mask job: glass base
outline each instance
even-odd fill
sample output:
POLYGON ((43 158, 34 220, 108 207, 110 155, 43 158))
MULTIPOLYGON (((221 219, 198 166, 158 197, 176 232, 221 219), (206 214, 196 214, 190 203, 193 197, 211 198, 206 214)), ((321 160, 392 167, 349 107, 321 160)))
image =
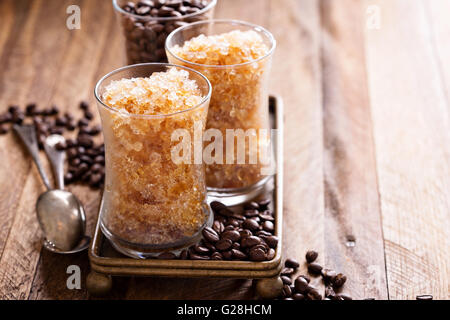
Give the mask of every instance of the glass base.
POLYGON ((214 216, 209 206, 205 204, 205 211, 207 210, 208 217, 207 220, 201 228, 192 236, 172 243, 157 245, 141 245, 124 240, 110 232, 104 224, 102 219, 100 225, 101 231, 117 251, 127 256, 138 259, 154 258, 160 254, 169 252, 174 254, 177 256, 185 249, 198 243, 202 238, 202 230, 206 227, 212 227, 214 216))
POLYGON ((228 206, 233 206, 241 204, 249 201, 256 198, 261 194, 269 190, 273 189, 273 176, 267 176, 258 182, 250 186, 242 188, 215 188, 207 187, 208 203, 210 203, 213 201, 218 201, 228 206))

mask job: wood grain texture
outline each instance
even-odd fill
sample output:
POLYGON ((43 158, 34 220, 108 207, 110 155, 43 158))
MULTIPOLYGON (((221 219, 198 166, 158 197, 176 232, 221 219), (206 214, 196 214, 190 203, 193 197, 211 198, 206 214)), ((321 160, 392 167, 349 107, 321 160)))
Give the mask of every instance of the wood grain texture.
POLYGON ((284 231, 285 257, 294 257, 301 262, 300 272, 305 273, 307 267, 303 264, 305 254, 308 250, 313 249, 323 253, 325 240, 324 235, 323 162, 323 155, 322 144, 323 137, 322 116, 322 97, 320 55, 320 22, 319 1, 296 1, 286 0, 281 2, 271 1, 270 12, 270 23, 269 28, 277 40, 277 49, 274 59, 271 77, 271 89, 285 100, 284 165, 285 174, 284 181, 284 231))
MULTIPOLYGON (((440 299, 449 299, 449 284, 450 180, 450 123, 449 106, 441 68, 437 61, 437 51, 431 36, 433 32, 422 1, 410 1, 406 0, 386 1, 369 1, 371 5, 379 6, 382 20, 381 29, 367 30, 367 50, 371 99, 379 185, 383 223, 389 292, 391 299, 414 299, 417 294, 429 293, 440 299)), ((432 1, 438 11, 444 10, 443 3, 432 1)), ((448 62, 448 55, 440 57, 448 62)))
POLYGON ((350 277, 345 289, 352 292, 353 297, 359 299, 370 297, 378 299, 387 299, 387 292, 385 268, 382 228, 381 223, 371 118, 368 94, 364 45, 364 22, 360 0, 349 0, 341 1, 323 0, 321 4, 322 37, 321 41, 322 65, 324 140, 324 180, 326 252, 326 264, 350 277))

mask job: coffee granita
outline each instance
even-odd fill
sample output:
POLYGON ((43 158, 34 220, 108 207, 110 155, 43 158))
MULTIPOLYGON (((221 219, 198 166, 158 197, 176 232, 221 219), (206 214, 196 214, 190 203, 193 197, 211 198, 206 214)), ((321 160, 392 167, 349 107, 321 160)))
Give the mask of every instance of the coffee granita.
POLYGON ((176 129, 186 129, 193 137, 194 125, 205 126, 208 103, 205 99, 195 80, 190 80, 188 72, 180 68, 173 67, 164 72, 154 72, 152 76, 111 81, 105 88, 101 96, 103 101, 109 108, 101 109, 106 150, 106 175, 102 223, 111 234, 131 243, 143 245, 158 245, 178 242, 192 236, 202 228, 208 217, 206 206, 206 190, 204 176, 204 168, 202 164, 176 163, 171 159, 171 151, 176 142, 171 141, 172 132, 176 129))
MULTIPOLYGON (((266 44, 260 34, 252 30, 245 31, 235 30, 225 33, 207 36, 203 34, 185 41, 183 45, 175 45, 168 49, 170 62, 191 67, 205 75, 211 82, 213 89, 206 127, 220 130, 225 140, 227 129, 242 129, 245 133, 249 128, 254 130, 246 142, 245 147, 245 163, 238 163, 236 154, 238 149, 236 138, 234 150, 234 163, 227 162, 224 155, 223 164, 215 163, 206 165, 206 179, 208 187, 221 188, 240 188, 252 185, 263 179, 268 174, 263 172, 263 168, 268 166, 267 161, 261 161, 263 148, 267 148, 270 135, 259 135, 260 129, 269 129, 268 104, 266 83, 271 59, 261 59, 269 54, 270 48, 266 44), (256 162, 250 163, 251 154, 259 157, 256 162), (256 139, 256 143, 251 144, 249 139, 256 139)), ((226 143, 224 143, 222 154, 226 155, 226 143)))

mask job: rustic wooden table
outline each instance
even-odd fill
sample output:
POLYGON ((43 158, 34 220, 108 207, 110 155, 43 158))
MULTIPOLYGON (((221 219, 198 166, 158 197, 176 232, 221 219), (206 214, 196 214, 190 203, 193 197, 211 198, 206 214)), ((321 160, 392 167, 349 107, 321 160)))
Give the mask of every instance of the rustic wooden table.
MULTIPOLYGON (((345 290, 355 298, 372 297, 379 299, 414 299, 417 294, 432 294, 435 298, 449 299, 450 277, 450 46, 449 0, 219 0, 216 17, 240 19, 263 25, 273 32, 279 43, 273 65, 271 91, 281 95, 285 102, 285 148, 284 241, 285 255, 302 260, 307 249, 320 251, 320 262, 350 276, 345 290)), ((78 112, 78 101, 87 100, 93 104, 93 86, 102 75, 124 64, 124 54, 119 31, 110 1, 70 0, 1 0, 0 8, 0 112, 10 105, 37 102, 41 107, 53 104, 78 112), (81 6, 81 30, 68 30, 66 8, 73 3, 81 6)), ((36 198, 43 189, 36 170, 10 133, 0 138, 0 299, 88 299, 84 284, 89 267, 86 253, 70 256, 57 256, 41 249, 41 235, 33 209, 36 198), (68 265, 79 265, 83 274, 82 290, 69 290, 66 286, 68 265)), ((136 278, 119 278, 109 298, 182 299, 251 298, 254 291, 250 281, 136 278)), ((99 194, 77 185, 71 188, 85 203, 91 232, 99 203, 99 194)))

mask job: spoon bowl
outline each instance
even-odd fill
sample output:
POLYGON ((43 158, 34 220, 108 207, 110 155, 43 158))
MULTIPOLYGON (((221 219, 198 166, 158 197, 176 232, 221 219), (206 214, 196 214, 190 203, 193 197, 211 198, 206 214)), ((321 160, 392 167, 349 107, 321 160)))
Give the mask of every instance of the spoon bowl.
POLYGON ((85 227, 86 219, 84 210, 78 199, 72 193, 61 190, 50 190, 40 195, 36 204, 36 210, 39 223, 46 237, 46 240, 61 251, 69 251, 74 249, 78 244, 80 240, 85 234, 85 227))

